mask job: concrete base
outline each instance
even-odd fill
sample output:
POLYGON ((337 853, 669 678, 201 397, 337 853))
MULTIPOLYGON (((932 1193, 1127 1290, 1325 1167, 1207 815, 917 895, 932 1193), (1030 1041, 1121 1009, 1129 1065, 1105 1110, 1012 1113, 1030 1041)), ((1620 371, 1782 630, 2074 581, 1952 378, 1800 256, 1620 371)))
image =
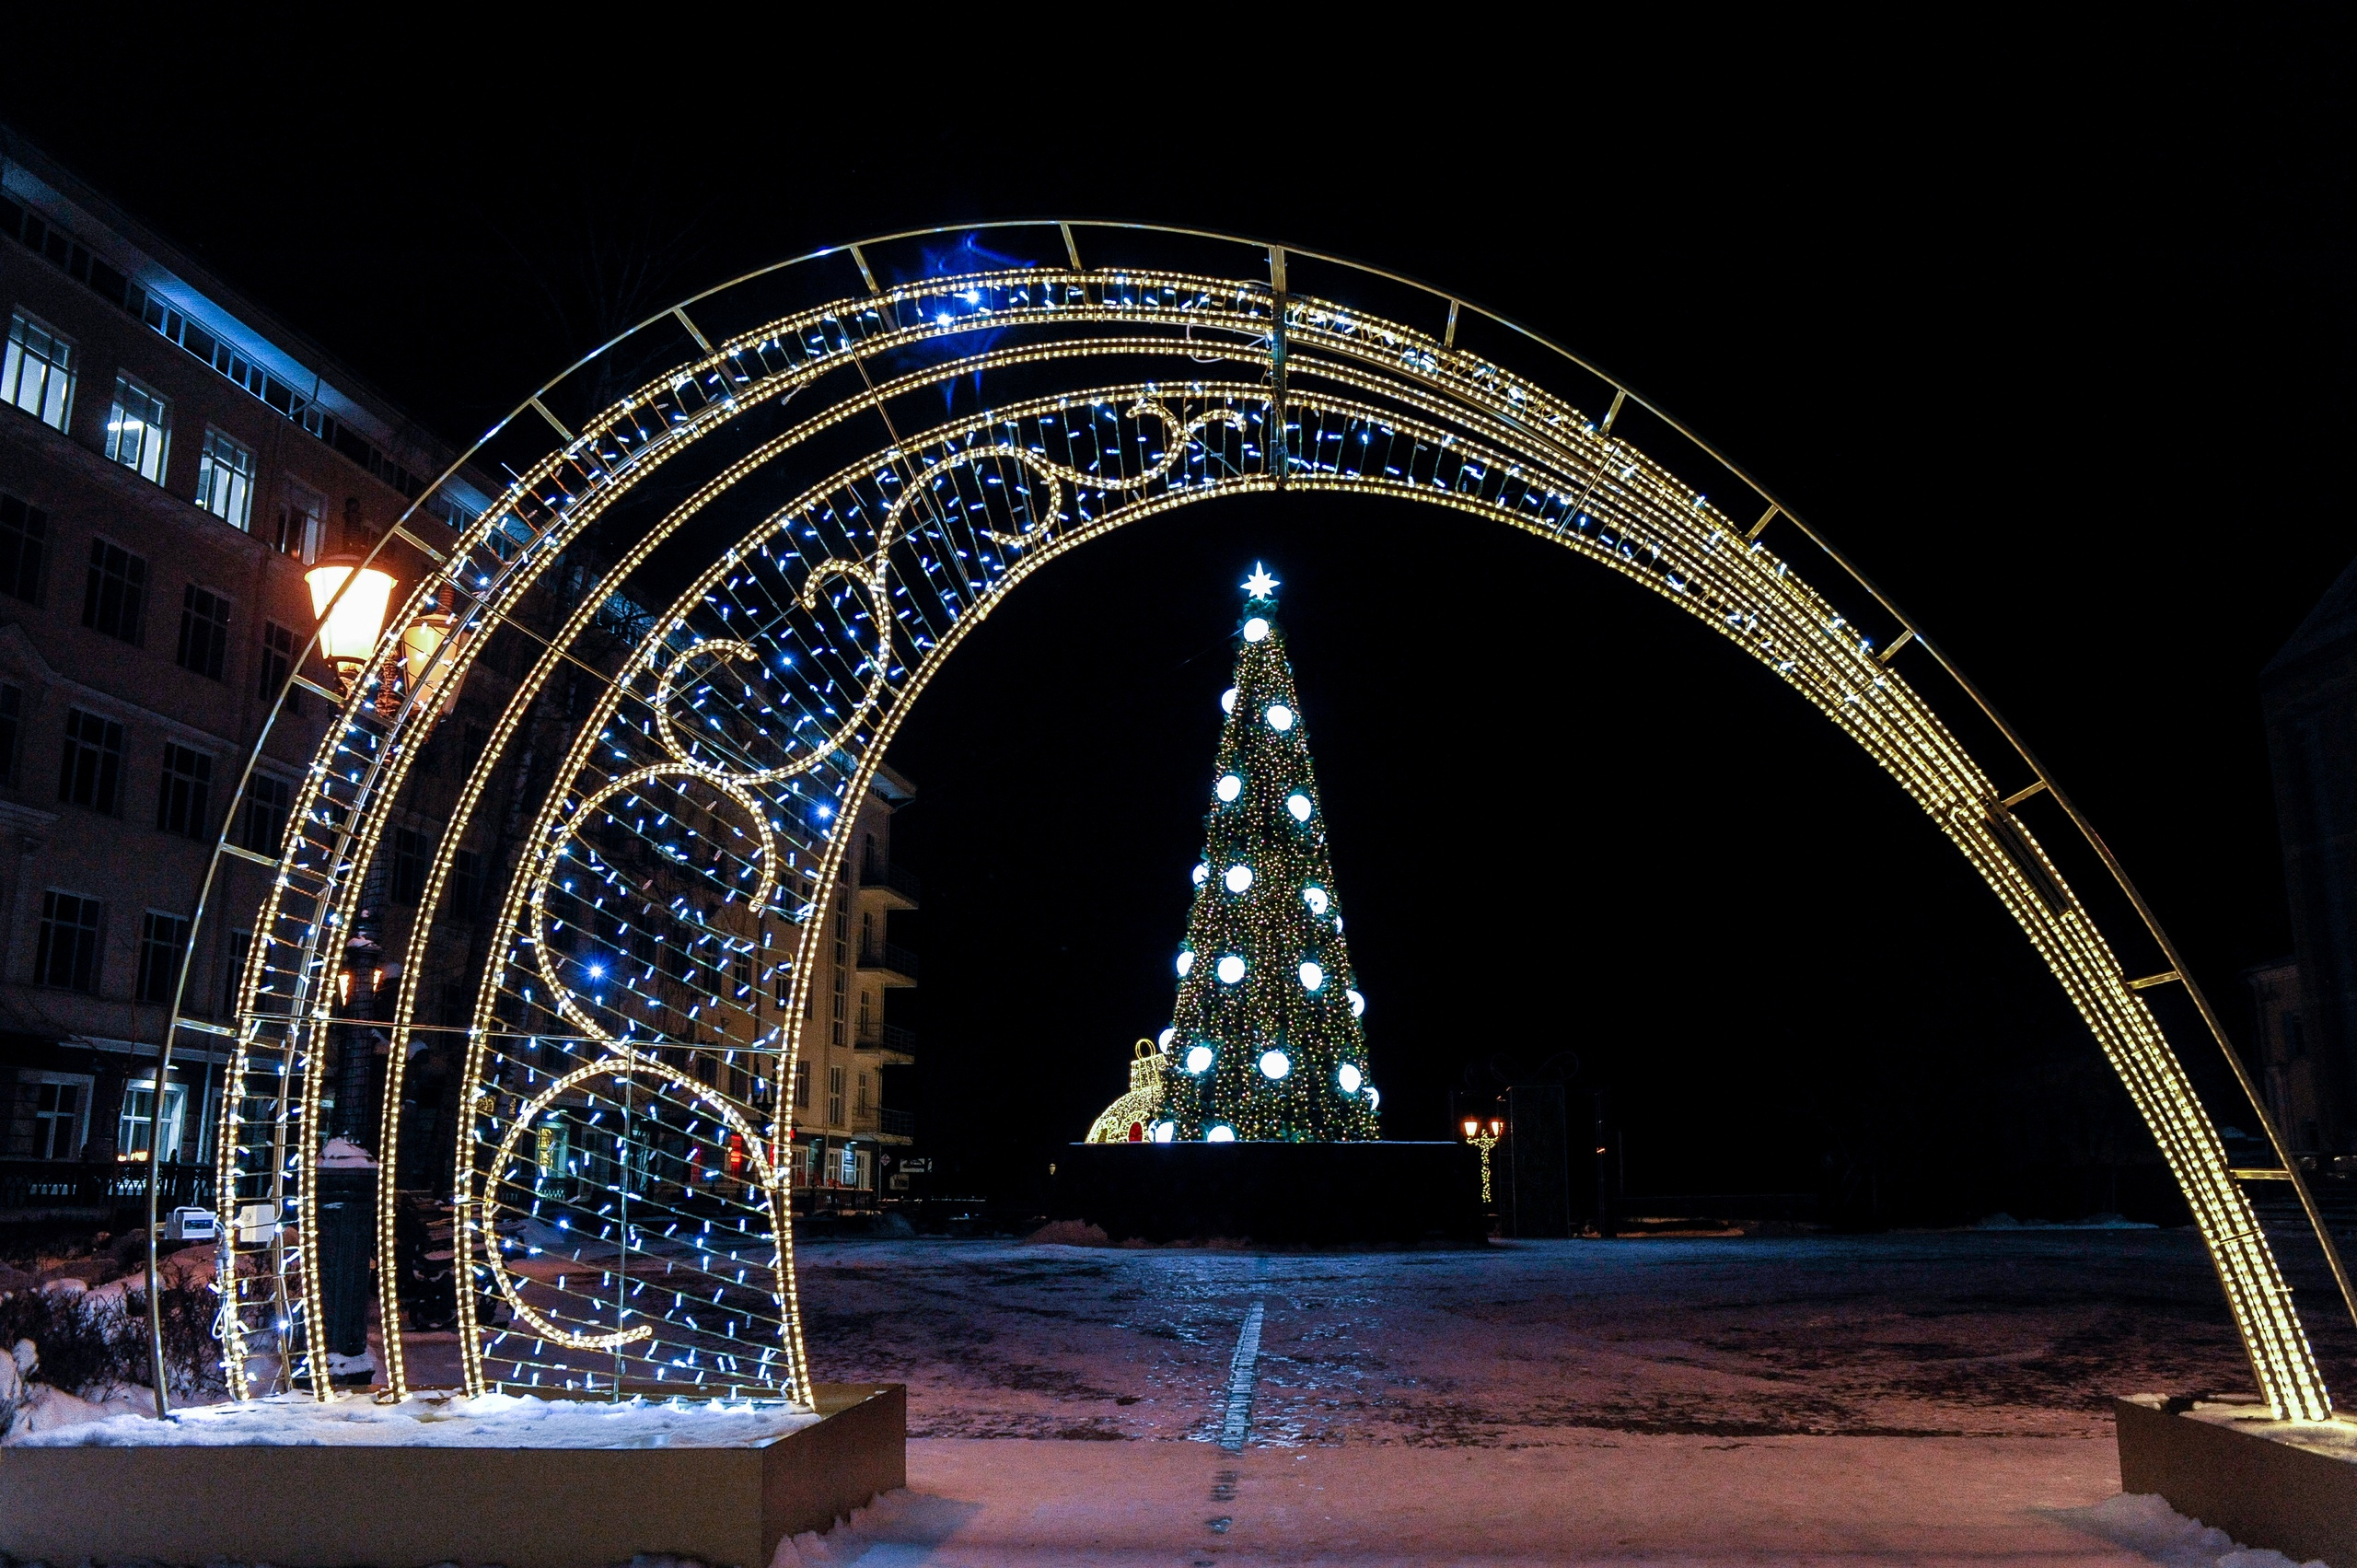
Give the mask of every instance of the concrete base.
POLYGON ((2312 1423, 2272 1421, 2264 1406, 2165 1400, 2159 1395, 2140 1395, 2114 1400, 2122 1489, 2129 1493, 2158 1493, 2178 1513, 2222 1530, 2245 1546, 2274 1549, 2298 1562, 2318 1558, 2334 1568, 2357 1568, 2357 1425, 2342 1421, 2312 1423))
POLYGON ((693 1557, 719 1568, 766 1568, 782 1537, 824 1527, 884 1491, 905 1486, 905 1386, 819 1385, 814 1391, 824 1420, 762 1445, 730 1447, 616 1449, 433 1448, 413 1446, 14 1447, 0 1449, 0 1554, 17 1561, 196 1563, 223 1559, 300 1568, 419 1568, 447 1562, 523 1568, 607 1568, 645 1552, 693 1557))

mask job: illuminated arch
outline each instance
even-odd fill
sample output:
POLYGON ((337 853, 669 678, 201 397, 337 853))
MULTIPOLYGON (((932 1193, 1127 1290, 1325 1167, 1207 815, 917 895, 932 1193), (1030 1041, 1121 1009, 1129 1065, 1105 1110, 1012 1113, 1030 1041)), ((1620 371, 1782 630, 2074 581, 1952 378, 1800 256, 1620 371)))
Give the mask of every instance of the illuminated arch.
MULTIPOLYGON (((807 1396, 810 1378, 795 1296, 785 1116, 811 966, 856 808, 896 728, 940 664, 1005 593, 1048 561, 1130 521, 1217 495, 1297 488, 1412 498, 1546 538, 1654 591, 1765 665, 1888 772, 1975 867, 2045 958, 2152 1128, 2209 1249, 2263 1394, 2278 1414, 2318 1420, 2331 1406, 2268 1242, 2146 995, 2177 985, 2222 1046, 2215 1021, 2134 889, 2035 760, 1912 623, 1763 489, 1620 385, 1507 321, 1384 273, 1220 237, 1118 225, 996 225, 993 239, 1029 260, 938 276, 917 234, 831 250, 748 275, 653 319, 542 388, 469 455, 521 477, 447 550, 424 540, 416 507, 395 537, 435 560, 384 642, 437 601, 457 607, 458 629, 399 703, 355 692, 308 773, 239 987, 219 1176, 224 1214, 262 1203, 256 1225, 225 1228, 225 1361, 240 1395, 257 1343, 274 1335, 293 1375, 325 1391, 304 1330, 318 1247, 311 1180, 338 953, 389 825, 412 810, 439 696, 497 641, 526 651, 442 831, 401 959, 383 1142, 391 1148, 426 976, 453 971, 452 936, 433 919, 467 841, 511 850, 466 1028, 456 1179, 468 1383, 807 1396), (2062 845, 2100 869, 2129 911, 2107 931, 2018 810, 2042 793, 2062 845), (478 1302, 502 1296, 520 1330, 477 1321, 478 1302)), ((403 1388, 394 1271, 383 1279, 391 1381, 403 1388)), ((390 1191, 380 1201, 380 1250, 391 1257, 390 1191)), ((184 1007, 175 1029, 215 1029, 184 1007)))

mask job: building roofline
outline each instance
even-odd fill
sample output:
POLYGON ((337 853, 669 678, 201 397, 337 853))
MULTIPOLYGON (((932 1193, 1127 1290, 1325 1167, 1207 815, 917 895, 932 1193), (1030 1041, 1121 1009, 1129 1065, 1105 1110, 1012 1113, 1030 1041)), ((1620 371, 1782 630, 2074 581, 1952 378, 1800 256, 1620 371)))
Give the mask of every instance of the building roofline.
MULTIPOLYGON (((411 447, 437 474, 459 455, 459 448, 391 400, 314 339, 235 289, 185 250, 137 218, 6 122, 0 122, 0 190, 49 218, 60 205, 83 221, 61 223, 72 237, 129 278, 286 378, 308 378, 321 383, 322 403, 381 444, 411 447)), ((489 499, 497 494, 470 476, 467 483, 489 499)))

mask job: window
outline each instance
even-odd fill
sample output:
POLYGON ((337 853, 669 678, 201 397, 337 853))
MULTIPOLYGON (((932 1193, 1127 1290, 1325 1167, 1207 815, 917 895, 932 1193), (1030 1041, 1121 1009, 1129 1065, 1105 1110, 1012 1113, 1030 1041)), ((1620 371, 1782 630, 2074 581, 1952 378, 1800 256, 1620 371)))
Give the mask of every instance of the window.
POLYGON ((247 787, 247 806, 245 828, 245 848, 275 858, 285 837, 290 804, 291 788, 284 781, 256 772, 250 776, 247 787))
POLYGON ((168 913, 151 910, 144 913, 141 925, 136 996, 140 1002, 169 1005, 178 984, 180 962, 188 943, 190 921, 168 913))
POLYGON ((136 645, 144 645, 144 610, 147 562, 104 540, 93 540, 91 547, 82 624, 136 645))
POLYGON ((0 683, 0 782, 12 785, 17 782, 18 744, 22 701, 20 689, 10 683, 0 683))
MULTIPOLYGON (((266 621, 263 625, 257 694, 263 702, 273 699, 293 670, 296 649, 295 634, 292 629, 266 621)), ((290 703, 299 700, 299 692, 290 693, 290 703)))
POLYGON ((158 485, 164 482, 168 436, 168 403, 162 396, 129 376, 119 373, 106 435, 105 455, 158 485))
POLYGON ((208 427, 203 450, 195 501, 200 506, 243 530, 250 528, 254 469, 252 450, 218 430, 208 427))
POLYGON ((13 315, 4 364, 0 366, 0 398, 61 431, 68 427, 74 382, 73 344, 38 319, 17 310, 13 315))
POLYGON ((11 495, 0 494, 0 591, 28 602, 40 602, 45 552, 46 512, 11 495))
POLYGON ((845 1068, 831 1064, 828 1070, 828 1086, 829 1090, 828 1117, 830 1126, 842 1126, 844 1122, 845 1068))
POLYGON ((55 890, 43 892, 34 978, 36 984, 94 994, 98 987, 99 935, 103 908, 101 901, 55 890))
POLYGON ((39 1081, 35 1112, 33 1158, 57 1160, 76 1158, 84 1141, 82 1129, 93 1080, 87 1078, 69 1079, 45 1076, 39 1081))
MULTIPOLYGON (((847 997, 847 977, 851 963, 848 947, 848 905, 839 905, 834 923, 834 958, 831 1003, 831 1041, 838 1048, 845 1044, 847 997)), ((838 1082, 833 1090, 840 1103, 841 1086, 838 1082)), ((841 1120, 839 1109, 834 1120, 838 1123, 841 1120)))
POLYGON ((417 830, 398 827, 393 830, 390 898, 397 904, 415 905, 422 897, 426 875, 428 854, 428 836, 417 830))
POLYGON ((846 1144, 840 1150, 840 1170, 839 1179, 842 1184, 847 1187, 857 1187, 860 1183, 861 1162, 859 1156, 861 1152, 855 1145, 846 1144))
POLYGON ((452 856, 447 912, 453 918, 470 918, 476 912, 482 895, 484 871, 482 855, 476 852, 459 848, 452 856))
POLYGON ((176 660, 182 668, 214 679, 223 679, 230 621, 230 601, 214 592, 191 585, 185 587, 176 660))
POLYGON ((807 1058, 796 1062, 795 1076, 794 1105, 796 1109, 807 1110, 811 1104, 811 1063, 807 1058))
POLYGON ((857 1074, 856 1084, 856 1109, 864 1115, 870 1108, 870 1074, 864 1070, 857 1074))
POLYGON ((81 710, 69 708, 65 719, 59 791, 59 800, 87 807, 108 816, 117 815, 124 730, 121 724, 81 710))
POLYGON ((214 826, 207 816, 212 759, 207 755, 168 741, 163 747, 163 761, 156 826, 160 830, 199 839, 210 838, 214 826))
MULTIPOLYGON (((117 1153, 136 1159, 148 1158, 156 1095, 155 1081, 151 1078, 126 1084, 119 1122, 117 1153)), ((167 1083, 164 1092, 161 1159, 173 1162, 180 1157, 186 1096, 186 1086, 167 1083)))
POLYGON ((277 517, 273 547, 281 552, 297 556, 306 564, 315 562, 321 552, 327 505, 326 496, 290 478, 284 481, 284 492, 277 517))
POLYGON ((219 1016, 226 1020, 235 1019, 238 1010, 238 999, 246 963, 251 952, 253 935, 250 931, 231 930, 229 940, 228 961, 226 968, 222 1001, 219 1016))

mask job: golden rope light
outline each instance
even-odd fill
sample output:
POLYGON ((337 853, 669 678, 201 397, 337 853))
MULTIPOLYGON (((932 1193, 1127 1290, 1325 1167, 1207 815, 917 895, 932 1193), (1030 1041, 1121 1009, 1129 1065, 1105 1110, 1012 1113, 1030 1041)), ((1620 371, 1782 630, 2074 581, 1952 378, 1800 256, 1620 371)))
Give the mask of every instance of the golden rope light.
MULTIPOLYGON (((853 811, 899 723, 950 652, 1018 582, 1050 560, 1125 523, 1219 494, 1286 487, 1415 498, 1549 538, 1661 595, 1759 660, 1872 755, 1964 854, 2046 959, 2154 1132, 2216 1264, 2262 1392, 2278 1414, 2319 1420, 2331 1408, 2266 1238, 2157 1020, 2038 840, 1921 694, 1786 561, 1749 531, 1625 439, 1538 385, 1446 340, 1330 303, 1242 281, 1144 270, 1089 273, 1039 267, 924 280, 779 317, 647 383, 530 467, 412 597, 412 608, 457 587, 479 631, 501 624, 578 533, 707 436, 855 366, 839 397, 719 468, 629 547, 604 579, 617 584, 720 498, 813 441, 911 393, 983 372, 1069 375, 1096 359, 1156 357, 1190 368, 1178 379, 1066 388, 909 436, 807 487, 748 529, 659 614, 636 657, 609 674, 573 656, 598 607, 586 598, 547 639, 475 761, 427 874, 424 910, 436 907, 459 839, 531 705, 559 668, 602 683, 528 831, 523 870, 505 890, 468 1034, 461 1099, 480 1129, 461 1138, 459 1248, 522 1318, 537 1322, 502 1261, 494 1227, 495 1185, 534 1119, 620 1063, 646 1063, 745 1143, 774 1233, 776 1390, 806 1398, 809 1376, 795 1290, 784 1174, 801 1020, 849 838, 830 829, 780 843, 787 798, 761 793, 848 757, 831 799, 853 811), (789 983, 772 1046, 726 1047, 768 1054, 779 1108, 772 1116, 620 1040, 556 978, 546 948, 557 863, 608 804, 667 779, 699 782, 753 818, 746 916, 768 935, 784 857, 808 854, 815 896, 785 922, 789 983), (735 769, 698 761, 673 724, 675 698, 714 699, 721 668, 763 660, 754 640, 694 631, 705 605, 770 570, 803 616, 818 616, 827 583, 854 584, 872 625, 865 682, 824 738, 777 766, 735 769), (614 1055, 557 1075, 530 1097, 504 1089, 503 998, 552 1012, 614 1055), (1036 334, 870 384, 867 362, 979 329, 1036 334), (644 708, 660 759, 610 775, 592 758, 621 714, 644 708), (1115 472, 1093 471, 1048 455, 1055 433, 1074 447, 1075 409, 1113 426, 1115 472), (820 521, 865 550, 780 564, 772 541, 820 521), (1285 386, 1195 377, 1202 354, 1268 368, 1282 339, 1285 386), (1347 449, 1379 441, 1406 463, 1368 472, 1347 449), (932 610, 894 605, 922 578, 932 610), (896 671, 896 627, 922 657, 896 671), (1151 423, 1162 454, 1133 462, 1151 423), (923 308, 962 296, 970 311, 923 308)), ((229 1305, 223 1340, 236 1393, 246 1395, 249 1341, 269 1329, 283 1357, 295 1343, 318 1266, 307 1155, 317 1135, 334 943, 347 923, 429 717, 403 708, 380 737, 364 732, 357 695, 311 767, 239 988, 231 1085, 278 1085, 274 1096, 230 1095, 221 1162, 229 1305), (231 1193, 260 1191, 294 1226, 237 1227, 231 1193)), ((424 917, 412 931, 397 996, 385 1144, 396 1144, 401 1074, 434 934, 424 917)), ((486 1388, 476 1290, 459 1280, 469 1387, 486 1388)), ((447 690, 489 638, 449 638, 435 691, 447 690)), ((389 1273, 385 1293, 389 1381, 405 1388, 389 1273)), ((380 1247, 390 1256, 390 1192, 380 1198, 380 1247)), ((724 1046, 676 1044, 707 1067, 724 1046)), ((611 1336, 575 1336, 569 1348, 613 1348, 611 1336)), ((735 852, 709 847, 714 879, 735 852)))

